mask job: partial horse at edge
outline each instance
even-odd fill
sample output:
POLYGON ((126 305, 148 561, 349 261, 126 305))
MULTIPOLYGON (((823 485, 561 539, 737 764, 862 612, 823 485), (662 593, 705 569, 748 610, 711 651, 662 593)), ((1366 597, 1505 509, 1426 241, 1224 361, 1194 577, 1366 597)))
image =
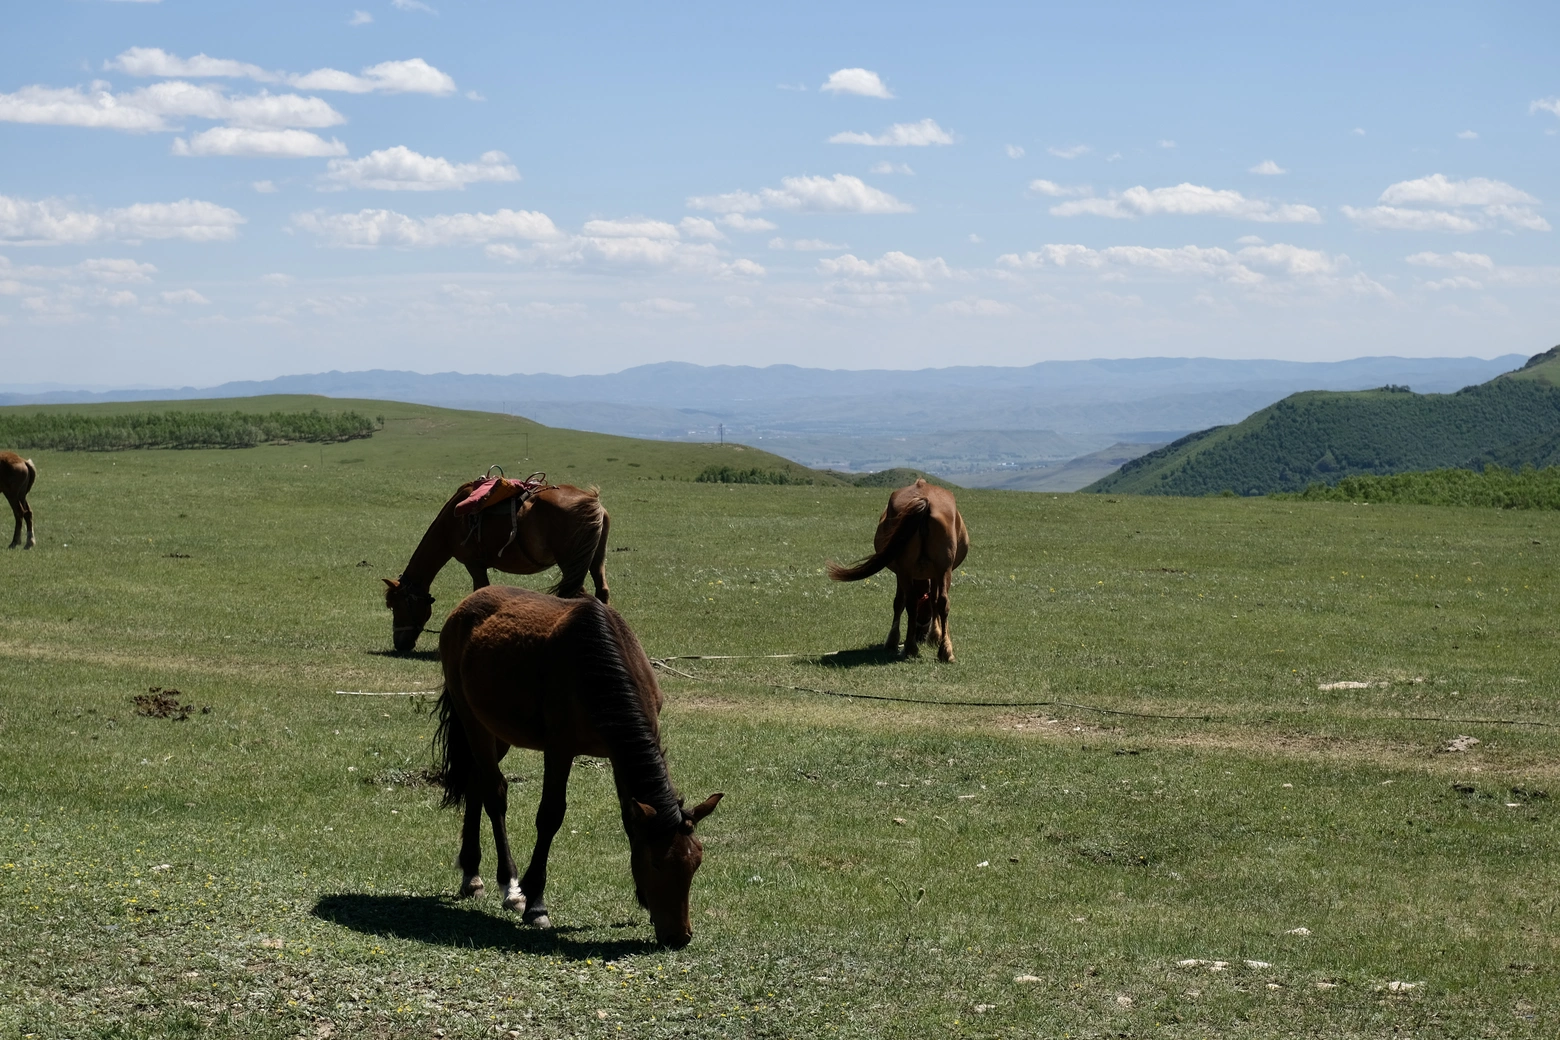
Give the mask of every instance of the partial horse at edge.
POLYGON ((29 549, 34 547, 36 543, 32 511, 26 498, 36 479, 36 468, 32 460, 23 458, 14 452, 0 450, 0 490, 9 502, 15 517, 15 529, 9 549, 22 545, 22 530, 25 523, 26 537, 24 548, 29 549))

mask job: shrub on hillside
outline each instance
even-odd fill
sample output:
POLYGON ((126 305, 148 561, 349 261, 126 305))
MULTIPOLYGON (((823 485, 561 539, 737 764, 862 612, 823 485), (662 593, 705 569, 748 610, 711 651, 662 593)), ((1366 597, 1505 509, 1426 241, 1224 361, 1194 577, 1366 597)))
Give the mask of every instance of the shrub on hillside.
POLYGON ((1509 509, 1560 509, 1560 466, 1516 470, 1490 465, 1479 471, 1454 468, 1380 476, 1352 476, 1343 478, 1335 485, 1312 483, 1303 492, 1274 494, 1275 498, 1306 501, 1334 501, 1486 507, 1509 509))
POLYGON ((334 442, 370 437, 377 427, 375 421, 355 411, 326 414, 316 409, 310 412, 251 414, 239 412, 159 412, 116 414, 48 413, 0 413, 0 444, 23 449, 49 449, 67 451, 104 451, 155 448, 242 448, 279 441, 334 442))

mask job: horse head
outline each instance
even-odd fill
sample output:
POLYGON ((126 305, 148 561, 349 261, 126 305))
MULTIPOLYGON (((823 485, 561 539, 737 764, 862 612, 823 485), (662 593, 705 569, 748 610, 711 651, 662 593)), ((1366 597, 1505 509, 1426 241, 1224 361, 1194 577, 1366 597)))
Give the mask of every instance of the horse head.
POLYGON ((633 800, 626 800, 623 805, 625 826, 630 840, 632 873, 638 902, 649 911, 658 942, 673 948, 682 948, 690 942, 692 933, 689 902, 692 879, 702 860, 703 846, 693 833, 697 823, 714 810, 724 794, 715 793, 691 810, 681 810, 682 819, 669 828, 660 825, 655 808, 633 800))
POLYGON ((392 612, 394 649, 400 653, 410 652, 431 616, 435 597, 404 578, 399 579, 382 579, 386 585, 385 604, 392 612))

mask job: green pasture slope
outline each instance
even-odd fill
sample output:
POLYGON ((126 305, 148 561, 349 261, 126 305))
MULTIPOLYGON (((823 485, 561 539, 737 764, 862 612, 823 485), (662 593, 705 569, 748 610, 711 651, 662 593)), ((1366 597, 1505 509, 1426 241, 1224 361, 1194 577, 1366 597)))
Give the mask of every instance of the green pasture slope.
MULTIPOLYGON (((772 468, 781 461, 740 447, 651 443, 543 428, 518 419, 389 403, 338 402, 388 422, 367 441, 229 450, 35 454, 39 548, 0 557, 0 1036, 113 1037, 1532 1037, 1560 1036, 1556 729, 1468 719, 1557 723, 1557 518, 1553 513, 1237 499, 959 492, 974 548, 951 593, 957 662, 893 662, 871 649, 887 633, 890 591, 884 580, 831 586, 822 565, 866 552, 884 489, 694 483, 708 465, 772 468), (727 795, 703 827, 706 859, 694 885, 695 941, 678 953, 657 949, 634 899, 608 769, 581 762, 549 878, 555 932, 527 932, 494 904, 453 902, 457 821, 420 782, 432 729, 426 697, 339 697, 334 691, 430 691, 440 682, 430 635, 414 657, 392 657, 379 577, 396 574, 445 495, 490 463, 600 487, 612 516, 611 591, 652 655, 860 652, 833 656, 679 661, 665 674, 664 732, 674 778, 688 796, 727 795), (185 721, 136 715, 131 698, 157 685, 195 708, 185 721), (808 691, 907 698, 925 703, 839 698, 808 691)), ((521 752, 508 760, 516 851, 527 855, 540 762, 521 752)), ((317 399, 212 402, 211 408, 293 411, 317 399)), ((443 612, 466 591, 457 568, 434 588, 443 612)))

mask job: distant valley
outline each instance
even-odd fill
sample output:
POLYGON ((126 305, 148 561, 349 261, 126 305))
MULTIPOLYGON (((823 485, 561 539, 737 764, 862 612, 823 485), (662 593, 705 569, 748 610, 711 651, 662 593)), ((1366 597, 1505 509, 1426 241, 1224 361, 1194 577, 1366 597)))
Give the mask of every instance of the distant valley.
POLYGON ((1076 490, 1104 476, 1123 462, 1195 431, 1237 422, 1299 390, 1362 390, 1392 384, 1435 393, 1452 392, 1521 366, 1526 357, 1514 354, 1498 358, 1364 358, 1335 362, 1155 358, 1042 362, 1032 366, 860 371, 660 363, 592 376, 431 374, 395 371, 332 372, 199 388, 86 391, 14 387, 0 401, 9 405, 301 394, 384 399, 523 415, 550 426, 675 441, 739 441, 783 456, 809 467, 856 472, 904 467, 935 473, 957 484, 1025 490, 1076 490))

